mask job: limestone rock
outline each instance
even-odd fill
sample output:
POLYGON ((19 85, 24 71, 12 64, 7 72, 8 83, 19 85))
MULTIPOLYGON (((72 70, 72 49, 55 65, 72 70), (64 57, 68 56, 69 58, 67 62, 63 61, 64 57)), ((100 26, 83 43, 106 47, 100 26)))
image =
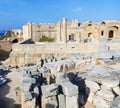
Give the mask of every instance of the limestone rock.
POLYGON ((25 77, 22 79, 22 83, 31 84, 35 84, 36 83, 36 79, 29 77, 25 77))
POLYGON ((24 100, 28 100, 32 99, 32 94, 29 92, 25 92, 23 93, 24 97, 24 100))
POLYGON ((31 89, 31 84, 22 83, 20 87, 21 91, 25 92, 29 92, 31 89))
POLYGON ((56 96, 58 92, 58 86, 54 84, 50 84, 52 85, 47 85, 41 86, 42 93, 43 97, 47 97, 45 98, 52 96, 56 96))
POLYGON ((42 108, 57 108, 58 104, 57 101, 56 96, 51 96, 53 97, 47 97, 49 98, 42 97, 42 108))
POLYGON ((104 80, 103 82, 102 80, 102 85, 108 88, 110 88, 115 87, 119 85, 119 80, 104 80))
POLYGON ((78 95, 78 87, 77 86, 72 84, 72 83, 68 81, 68 82, 61 83, 61 84, 63 91, 64 95, 69 96, 69 97, 72 96, 78 95))
POLYGON ((66 96, 66 108, 78 108, 78 96, 77 95, 75 96, 70 96, 72 97, 66 96))
POLYGON ((86 87, 90 88, 90 91, 96 92, 97 91, 101 88, 100 87, 96 82, 89 80, 85 80, 86 87))
POLYGON ((113 88, 112 88, 115 93, 119 95, 120 95, 120 87, 118 86, 113 88))
POLYGON ((87 100, 89 103, 93 103, 93 99, 94 93, 92 91, 89 95, 87 100))
POLYGON ((111 104, 111 102, 104 100, 102 97, 98 96, 95 95, 93 98, 93 103, 96 107, 97 108, 110 108, 111 104))
POLYGON ((22 104, 22 108, 35 108, 35 101, 36 101, 34 97, 33 99, 32 99, 28 101, 23 102, 22 104))
POLYGON ((114 97, 115 97, 113 93, 112 92, 112 91, 106 89, 102 89, 95 94, 104 98, 103 99, 110 101, 113 101, 114 97))
POLYGON ((91 77, 104 77, 102 78, 107 77, 111 77, 110 73, 108 73, 105 69, 100 67, 97 67, 93 69, 88 75, 91 77))
POLYGON ((61 94, 59 95, 58 96, 59 108, 66 108, 65 100, 65 96, 61 94))
POLYGON ((113 100, 112 107, 111 108, 117 107, 115 108, 120 108, 120 96, 117 96, 114 101, 113 100))

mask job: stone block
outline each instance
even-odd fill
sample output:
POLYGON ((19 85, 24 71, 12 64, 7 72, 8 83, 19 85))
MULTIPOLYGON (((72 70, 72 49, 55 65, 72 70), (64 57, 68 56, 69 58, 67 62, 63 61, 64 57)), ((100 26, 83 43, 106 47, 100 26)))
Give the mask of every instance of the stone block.
POLYGON ((62 72, 58 72, 56 75, 56 84, 64 83, 65 82, 69 81, 69 79, 65 78, 65 74, 62 72))
POLYGON ((118 95, 120 95, 120 87, 118 86, 113 88, 112 88, 114 92, 118 95))
POLYGON ((29 77, 25 77, 22 79, 22 83, 31 84, 35 84, 36 83, 36 79, 29 77))
POLYGON ((65 100, 65 96, 61 94, 59 95, 58 96, 59 108, 66 108, 65 100))
POLYGON ((20 87, 21 91, 25 92, 29 92, 31 89, 31 84, 22 83, 20 87))
POLYGON ((72 84, 71 82, 67 81, 68 82, 61 83, 62 88, 64 95, 69 96, 69 97, 72 96, 78 95, 78 86, 72 84))
POLYGON ((87 100, 89 103, 93 103, 93 99, 94 93, 92 91, 89 95, 87 100))
POLYGON ((78 95, 76 95, 69 97, 70 96, 66 96, 66 108, 78 108, 79 107, 78 102, 78 95))
POLYGON ((57 108, 58 104, 56 97, 57 96, 54 96, 50 97, 47 98, 43 97, 42 98, 41 102, 42 100, 42 108, 57 108))
POLYGON ((33 98, 31 93, 29 92, 24 92, 23 95, 25 101, 28 100, 29 100, 33 98))
POLYGON ((84 60, 76 60, 75 63, 75 68, 78 69, 85 65, 86 61, 84 60))
POLYGON ((102 85, 108 88, 110 88, 115 87, 119 85, 119 80, 104 80, 103 82, 102 80, 102 85))
POLYGON ((35 103, 36 105, 35 98, 32 99, 24 102, 22 102, 22 108, 35 108, 35 103))
POLYGON ((110 108, 110 107, 112 103, 103 99, 102 97, 98 96, 95 95, 93 98, 93 103, 96 107, 97 108, 110 108))
POLYGON ((110 73, 106 71, 106 69, 100 67, 97 67, 93 68, 93 70, 87 74, 91 77, 100 77, 104 78, 107 77, 111 77, 110 73))
POLYGON ((90 90, 90 92, 93 91, 91 92, 95 92, 99 90, 100 89, 100 85, 99 87, 98 83, 95 82, 90 80, 85 80, 86 88, 87 86, 90 90))
POLYGON ((117 96, 113 102, 112 104, 112 108, 115 106, 115 107, 120 108, 120 96, 117 96))
POLYGON ((114 97, 115 97, 111 90, 106 89, 102 89, 95 94, 99 96, 100 96, 104 99, 108 101, 113 101, 114 97))
POLYGON ((56 96, 58 92, 58 86, 54 84, 50 84, 52 85, 47 85, 41 86, 42 93, 43 97, 47 97, 45 98, 52 96, 56 96))

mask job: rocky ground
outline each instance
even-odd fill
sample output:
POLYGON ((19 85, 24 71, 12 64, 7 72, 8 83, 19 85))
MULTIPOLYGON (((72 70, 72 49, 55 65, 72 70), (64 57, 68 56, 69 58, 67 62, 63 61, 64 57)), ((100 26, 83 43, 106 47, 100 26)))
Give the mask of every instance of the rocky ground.
POLYGON ((18 97, 17 97, 15 92, 15 88, 20 86, 21 77, 20 73, 15 70, 16 69, 10 69, 12 70, 8 70, 6 73, 5 69, 2 74, 2 76, 8 79, 8 82, 3 85, 0 86, 0 108, 15 108, 15 105, 19 103, 20 103, 20 101, 18 97))
POLYGON ((22 68, 20 71, 22 74, 21 93, 22 91, 22 106, 25 108, 29 106, 30 108, 35 107, 50 108, 57 108, 55 107, 62 108, 93 108, 119 108, 120 89, 119 84, 120 86, 120 68, 118 67, 120 63, 118 58, 113 58, 112 56, 108 56, 108 59, 105 55, 105 58, 95 58, 88 56, 80 57, 82 56, 76 56, 62 60, 58 60, 54 58, 49 58, 39 59, 37 63, 38 64, 34 66, 26 67, 22 68), (35 102, 39 100, 39 104, 35 102))
POLYGON ((120 67, 119 69, 120 62, 119 57, 114 58, 113 56, 106 56, 106 54, 104 58, 97 58, 89 56, 85 56, 75 55, 70 58, 62 59, 53 57, 45 58, 41 58, 37 60, 37 64, 33 66, 28 66, 21 68, 17 69, 13 68, 10 68, 9 71, 5 71, 2 75, 4 77, 9 79, 9 82, 5 84, 0 87, 0 103, 1 107, 0 108, 8 108, 19 107, 20 103, 23 108, 119 108, 120 106, 120 67))

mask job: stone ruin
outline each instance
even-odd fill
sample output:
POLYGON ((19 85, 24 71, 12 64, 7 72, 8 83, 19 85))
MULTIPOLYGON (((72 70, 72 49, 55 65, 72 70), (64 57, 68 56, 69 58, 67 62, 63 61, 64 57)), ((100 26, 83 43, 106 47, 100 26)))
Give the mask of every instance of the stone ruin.
POLYGON ((113 58, 113 56, 107 55, 104 56, 104 58, 95 58, 95 56, 87 56, 75 55, 71 57, 63 59, 53 57, 45 58, 41 58, 37 60, 37 65, 21 68, 20 67, 19 71, 22 72, 22 77, 20 89, 21 91, 21 104, 22 108, 90 108, 89 106, 87 107, 86 104, 88 103, 92 104, 92 108, 119 108, 120 106, 120 77, 119 72, 120 72, 119 68, 113 68, 119 66, 120 61, 119 57, 113 58))

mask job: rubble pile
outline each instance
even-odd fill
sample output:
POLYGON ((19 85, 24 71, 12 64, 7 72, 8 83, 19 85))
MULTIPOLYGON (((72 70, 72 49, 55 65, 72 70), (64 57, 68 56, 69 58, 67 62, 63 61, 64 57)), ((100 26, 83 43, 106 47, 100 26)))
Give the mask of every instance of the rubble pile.
POLYGON ((100 59, 93 58, 89 56, 85 57, 81 56, 80 57, 76 56, 73 56, 73 57, 62 60, 60 60, 52 58, 50 60, 40 59, 37 61, 37 65, 22 68, 20 71, 21 71, 23 77, 21 81, 21 97, 22 103, 21 101, 22 108, 83 108, 87 102, 91 103, 94 107, 99 108, 119 108, 120 106, 119 101, 120 103, 120 81, 119 70, 115 70, 110 66, 115 66, 115 65, 120 62, 116 62, 110 58, 100 59), (111 63, 106 62, 111 60, 111 63))

